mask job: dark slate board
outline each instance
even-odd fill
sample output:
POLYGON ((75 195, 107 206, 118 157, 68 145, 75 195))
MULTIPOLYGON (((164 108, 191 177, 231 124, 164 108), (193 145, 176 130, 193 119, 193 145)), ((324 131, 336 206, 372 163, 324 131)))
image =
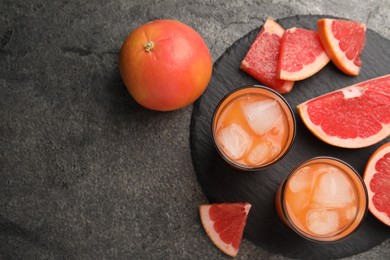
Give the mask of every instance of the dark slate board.
MULTIPOLYGON (((390 138, 368 148, 360 149, 346 149, 334 147, 326 144, 318 139, 306 129, 297 113, 296 106, 302 102, 325 93, 369 79, 390 73, 390 41, 382 37, 377 33, 368 29, 366 35, 366 46, 362 55, 363 63, 361 73, 358 77, 347 76, 337 69, 331 62, 317 74, 303 81, 296 83, 292 92, 284 96, 293 108, 297 119, 297 134, 294 145, 288 154, 277 164, 260 172, 243 173, 230 168, 220 157, 213 145, 211 138, 211 119, 213 111, 219 100, 229 91, 246 84, 260 84, 256 80, 240 70, 239 65, 259 31, 261 27, 249 33, 237 41, 215 62, 212 78, 208 88, 200 99, 195 103, 191 122, 190 138, 193 163, 200 184, 210 203, 233 202, 250 202, 252 206, 243 236, 269 251, 279 253, 285 256, 296 258, 311 259, 337 258, 350 256, 367 250, 380 243, 390 237, 390 228, 381 223, 369 213, 360 228, 348 238, 331 244, 320 244, 308 241, 295 234, 282 223, 276 213, 274 206, 274 199, 277 188, 292 168, 299 163, 315 156, 333 156, 341 159, 351 164, 361 175, 369 157, 381 144, 388 142, 390 138)), ((325 16, 296 16, 282 19, 276 21, 285 28, 298 27, 317 30, 316 21, 325 16)))

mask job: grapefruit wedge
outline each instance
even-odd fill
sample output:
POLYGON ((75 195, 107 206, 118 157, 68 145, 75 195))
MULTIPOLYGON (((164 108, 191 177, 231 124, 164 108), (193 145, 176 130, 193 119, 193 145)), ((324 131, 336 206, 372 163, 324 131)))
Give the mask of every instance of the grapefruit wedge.
POLYGON ((222 203, 220 204, 214 204, 200 205, 199 208, 201 222, 207 234, 216 247, 226 254, 233 257, 237 255, 241 241, 248 214, 252 204, 246 203, 222 203))
POLYGON ((311 132, 324 142, 335 146, 347 148, 358 148, 370 146, 384 139, 390 135, 390 74, 384 76, 365 81, 315 98, 298 105, 298 111, 304 123, 311 132))
POLYGON ((306 79, 321 70, 330 60, 321 43, 317 32, 301 28, 297 28, 293 27, 285 31, 281 41, 278 68, 278 76, 280 79, 294 81, 306 79))
POLYGON ((277 74, 277 70, 280 42, 285 30, 277 23, 271 19, 267 19, 265 23, 242 61, 240 65, 241 69, 268 87, 272 88, 282 94, 290 92, 294 84, 294 81, 286 81, 278 79, 277 74))
POLYGON ((364 174, 364 181, 366 185, 368 193, 369 201, 369 209, 372 214, 378 219, 382 222, 389 226, 390 226, 390 158, 390 142, 388 142, 378 148, 373 154, 370 158, 366 166, 364 174))
POLYGON ((336 66, 347 75, 355 76, 359 74, 362 63, 360 57, 365 45, 365 39, 366 25, 353 21, 329 19, 320 19, 317 23, 319 36, 327 54, 336 66))

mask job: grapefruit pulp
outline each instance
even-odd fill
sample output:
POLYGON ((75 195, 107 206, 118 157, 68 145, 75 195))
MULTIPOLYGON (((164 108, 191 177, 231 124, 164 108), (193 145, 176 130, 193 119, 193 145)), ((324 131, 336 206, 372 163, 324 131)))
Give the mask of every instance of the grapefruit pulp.
POLYGON ((201 222, 206 232, 210 239, 221 251, 230 256, 236 256, 238 252, 247 218, 251 205, 248 203, 223 203, 219 204, 214 204, 200 205, 199 208, 201 222))
POLYGON ((319 36, 326 52, 336 66, 342 71, 348 75, 355 76, 359 74, 362 63, 360 57, 365 45, 365 39, 366 25, 353 21, 329 19, 320 19, 317 23, 319 36))
POLYGON ((285 30, 277 23, 271 19, 268 18, 252 44, 245 57, 240 64, 241 69, 268 87, 272 88, 282 94, 290 92, 294 84, 294 81, 286 81, 278 79, 277 74, 277 70, 280 42, 285 30))
POLYGON ((388 142, 378 148, 373 154, 370 158, 366 166, 364 174, 364 181, 367 187, 369 200, 369 208, 370 212, 386 225, 390 226, 390 158, 390 142, 388 142))
POLYGON ((321 43, 317 32, 301 28, 297 28, 293 27, 285 31, 281 41, 278 65, 278 77, 281 79, 294 81, 306 79, 321 70, 330 60, 321 43))
POLYGON ((122 79, 132 97, 140 104, 145 107, 150 109, 164 111, 176 110, 188 105, 194 101, 203 93, 207 86, 211 77, 212 69, 212 62, 210 53, 204 41, 196 31, 187 25, 175 20, 155 20, 140 26, 130 33, 122 45, 119 57, 119 68, 122 79))
POLYGON ((298 111, 304 123, 311 132, 324 142, 335 146, 349 148, 358 148, 370 146, 381 141, 390 135, 390 74, 384 76, 365 81, 315 98, 298 105, 298 111))

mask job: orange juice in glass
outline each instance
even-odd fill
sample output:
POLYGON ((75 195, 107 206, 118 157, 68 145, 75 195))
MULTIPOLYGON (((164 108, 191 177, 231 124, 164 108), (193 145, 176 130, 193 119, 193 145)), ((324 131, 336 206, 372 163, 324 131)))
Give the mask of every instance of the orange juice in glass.
POLYGON ((280 217, 290 228, 303 237, 313 241, 322 242, 333 242, 339 240, 348 236, 356 230, 360 225, 366 214, 368 205, 367 192, 366 188, 359 174, 350 166, 344 162, 338 159, 330 157, 316 157, 300 165, 289 174, 280 186, 276 196, 276 208, 280 217))
POLYGON ((212 135, 215 146, 222 157, 229 165, 241 170, 258 170, 279 161, 288 151, 291 147, 295 136, 295 118, 291 108, 285 99, 278 93, 270 88, 254 85, 242 87, 231 92, 224 97, 217 106, 213 116, 212 125, 212 135))

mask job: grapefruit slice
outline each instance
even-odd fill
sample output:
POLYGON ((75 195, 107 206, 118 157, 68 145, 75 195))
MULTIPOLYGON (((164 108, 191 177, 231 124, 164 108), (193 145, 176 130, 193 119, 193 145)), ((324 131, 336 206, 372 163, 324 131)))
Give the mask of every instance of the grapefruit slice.
POLYGON ((286 81, 278 79, 277 74, 277 70, 280 42, 285 30, 277 23, 271 19, 267 19, 261 30, 255 39, 240 65, 241 69, 256 79, 266 86, 272 88, 282 94, 290 92, 293 87, 294 83, 293 81, 286 81))
POLYGON ((330 60, 321 43, 317 32, 301 28, 297 28, 293 27, 285 31, 281 41, 280 52, 278 66, 278 76, 280 79, 294 81, 306 79, 321 70, 330 60))
POLYGON ((246 203, 222 203, 220 204, 216 204, 200 205, 199 208, 200 216, 202 224, 207 234, 216 247, 226 254, 233 257, 237 255, 241 241, 248 214, 252 204, 246 203))
POLYGON ((320 139, 329 144, 340 147, 349 148, 358 148, 370 146, 384 139, 390 135, 390 74, 384 76, 365 81, 315 98, 298 105, 298 111, 304 123, 309 130, 320 139))
POLYGON ((360 57, 365 45, 365 39, 366 25, 353 21, 329 19, 320 19, 317 23, 319 36, 327 54, 335 65, 342 71, 348 75, 354 76, 359 74, 362 63, 360 57))
POLYGON ((364 181, 366 185, 368 193, 369 203, 369 209, 372 214, 382 222, 389 226, 390 226, 390 158, 390 142, 388 142, 378 148, 373 154, 368 161, 364 174, 364 181))

